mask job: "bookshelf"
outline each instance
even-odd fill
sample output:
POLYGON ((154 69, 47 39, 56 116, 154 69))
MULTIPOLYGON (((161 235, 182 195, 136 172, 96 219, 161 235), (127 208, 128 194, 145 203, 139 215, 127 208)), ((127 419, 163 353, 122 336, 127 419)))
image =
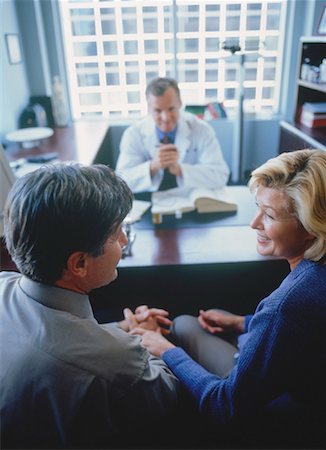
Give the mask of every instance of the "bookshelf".
POLYGON ((281 121, 281 126, 279 152, 295 150, 303 148, 320 148, 326 151, 326 127, 320 128, 310 128, 301 124, 300 119, 303 104, 307 102, 311 103, 326 102, 326 81, 318 79, 318 71, 312 67, 319 67, 326 55, 326 36, 313 36, 309 37, 301 37, 299 47, 296 81, 295 96, 295 104, 292 122, 281 121), (304 63, 308 63, 308 70, 303 69, 304 63))

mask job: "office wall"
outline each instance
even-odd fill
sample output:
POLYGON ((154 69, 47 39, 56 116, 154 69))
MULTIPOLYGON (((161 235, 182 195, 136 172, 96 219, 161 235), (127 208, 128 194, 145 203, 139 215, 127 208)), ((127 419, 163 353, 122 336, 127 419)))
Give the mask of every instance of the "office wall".
POLYGON ((27 103, 29 98, 29 88, 26 70, 26 55, 22 47, 23 57, 23 62, 13 65, 9 63, 7 48, 6 47, 5 34, 10 33, 18 33, 22 44, 22 36, 17 17, 15 1, 13 0, 0 1, 1 41, 0 48, 1 60, 0 83, 0 102, 1 106, 0 117, 0 139, 3 140, 5 133, 16 129, 20 113, 27 103))
MULTIPOLYGON (((277 156, 280 130, 279 125, 279 116, 268 119, 261 119, 245 118, 243 126, 243 166, 244 172, 250 172, 268 159, 277 156)), ((234 168, 232 158, 235 132, 234 129, 235 124, 231 119, 212 121, 210 123, 216 132, 221 146, 224 157, 230 168, 234 168)))
POLYGON ((41 95, 48 95, 51 93, 50 76, 48 57, 48 50, 45 38, 44 19, 41 5, 49 0, 15 0, 16 8, 17 18, 23 39, 23 44, 26 55, 26 59, 25 63, 28 80, 30 95, 36 96, 41 95))

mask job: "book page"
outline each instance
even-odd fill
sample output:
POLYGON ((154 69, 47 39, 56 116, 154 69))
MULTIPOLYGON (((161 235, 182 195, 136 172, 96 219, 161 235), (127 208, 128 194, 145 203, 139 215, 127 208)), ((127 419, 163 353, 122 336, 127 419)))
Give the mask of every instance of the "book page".
POLYGON ((165 191, 154 192, 152 195, 152 206, 151 210, 152 214, 174 214, 179 211, 184 212, 191 211, 195 209, 194 203, 189 197, 191 190, 183 188, 176 188, 165 191))
POLYGON ((198 212, 210 212, 237 211, 237 205, 233 195, 229 188, 226 186, 220 189, 195 189, 191 192, 190 196, 195 204, 198 212))

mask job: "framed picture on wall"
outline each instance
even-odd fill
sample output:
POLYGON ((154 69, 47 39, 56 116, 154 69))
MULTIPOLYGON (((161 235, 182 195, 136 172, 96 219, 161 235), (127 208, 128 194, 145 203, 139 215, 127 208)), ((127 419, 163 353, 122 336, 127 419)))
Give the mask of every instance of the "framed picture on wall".
POLYGON ((317 32, 318 35, 326 35, 326 4, 325 4, 322 10, 316 32, 317 32))
POLYGON ((9 34, 5 34, 5 36, 7 48, 9 63, 12 64, 18 64, 22 62, 22 54, 20 42, 19 35, 14 33, 7 33, 9 34))

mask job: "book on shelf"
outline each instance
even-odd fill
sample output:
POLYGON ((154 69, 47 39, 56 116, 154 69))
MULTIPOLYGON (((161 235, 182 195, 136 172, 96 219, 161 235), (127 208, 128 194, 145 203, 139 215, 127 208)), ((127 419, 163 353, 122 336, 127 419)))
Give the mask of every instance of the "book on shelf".
POLYGON ((206 105, 202 105, 196 104, 198 105, 186 105, 185 107, 185 111, 189 112, 197 116, 198 118, 203 119, 204 119, 205 109, 206 111, 206 105))
POLYGON ((326 102, 314 102, 316 103, 311 102, 307 102, 303 104, 302 109, 302 110, 307 111, 309 111, 315 114, 326 114, 326 102))
POLYGON ((301 115, 301 124, 310 128, 318 128, 326 126, 326 102, 320 103, 304 103, 302 108, 301 115))
POLYGON ((237 204, 229 188, 227 186, 220 189, 211 189, 213 190, 202 188, 193 189, 181 188, 175 188, 165 191, 160 191, 152 193, 152 206, 151 210, 152 214, 160 214, 164 215, 173 214, 177 215, 181 213, 188 212, 196 210, 200 213, 221 212, 233 212, 237 211, 237 204))
POLYGON ((207 107, 205 112, 207 120, 212 119, 226 118, 227 116, 223 103, 217 102, 212 102, 214 103, 209 103, 208 102, 207 107))
POLYGON ((194 114, 198 117, 205 120, 212 120, 222 118, 226 118, 227 116, 226 110, 221 102, 211 102, 211 103, 199 105, 187 105, 185 106, 185 110, 194 114))
POLYGON ((301 118, 301 124, 307 127, 312 128, 317 128, 326 127, 326 114, 318 116, 308 115, 302 113, 301 118))

